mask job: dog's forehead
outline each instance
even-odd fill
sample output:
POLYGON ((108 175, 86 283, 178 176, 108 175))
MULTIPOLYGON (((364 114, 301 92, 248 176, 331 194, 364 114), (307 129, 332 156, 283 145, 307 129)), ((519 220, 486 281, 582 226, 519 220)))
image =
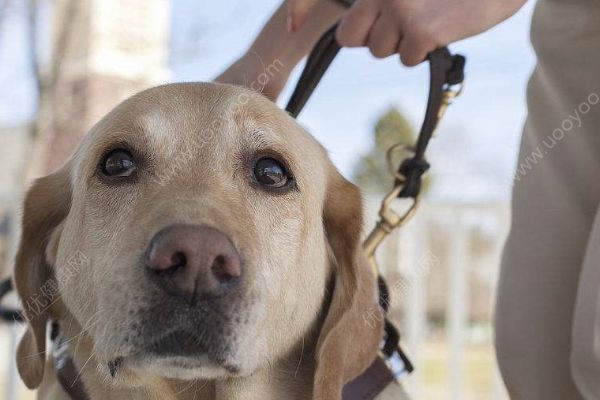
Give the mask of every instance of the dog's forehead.
POLYGON ((219 146, 237 144, 244 141, 263 141, 270 144, 283 144, 300 152, 309 151, 318 155, 324 153, 320 145, 290 117, 273 103, 259 94, 235 86, 209 83, 185 83, 166 85, 144 91, 123 102, 94 127, 86 139, 90 144, 105 143, 124 140, 139 142, 161 152, 175 151, 182 148, 213 149, 219 146))

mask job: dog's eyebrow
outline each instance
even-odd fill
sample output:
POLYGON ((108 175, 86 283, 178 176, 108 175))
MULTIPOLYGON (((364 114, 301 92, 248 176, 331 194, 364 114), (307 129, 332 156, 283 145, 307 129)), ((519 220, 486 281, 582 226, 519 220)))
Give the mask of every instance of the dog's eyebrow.
POLYGON ((289 160, 293 158, 288 147, 282 139, 275 133, 269 131, 272 129, 253 129, 242 135, 245 148, 253 152, 268 151, 276 153, 287 160, 289 160))
POLYGON ((118 116, 102 131, 101 150, 112 147, 118 147, 123 145, 127 148, 137 150, 138 155, 151 154, 158 152, 169 153, 175 151, 177 141, 177 137, 176 133, 178 129, 175 122, 160 110, 144 110, 143 112, 137 113, 131 113, 118 116))
POLYGON ((260 129, 251 129, 246 135, 244 139, 250 144, 254 147, 259 148, 272 147, 278 143, 274 140, 270 137, 268 133, 260 129))

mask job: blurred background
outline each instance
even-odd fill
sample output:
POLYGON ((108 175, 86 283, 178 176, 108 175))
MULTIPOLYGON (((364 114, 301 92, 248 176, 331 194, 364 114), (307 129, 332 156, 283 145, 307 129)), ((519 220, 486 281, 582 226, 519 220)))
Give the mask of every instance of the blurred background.
MULTIPOLYGON (((488 32, 450 47, 468 57, 465 93, 449 109, 430 148, 429 159, 432 165, 421 210, 409 225, 388 240, 377 256, 392 288, 393 318, 402 330, 403 343, 417 370, 403 380, 414 399, 506 399, 495 365, 492 327, 494 295, 501 251, 509 223, 509 203, 521 127, 525 116, 525 87, 535 60, 527 37, 533 5, 529 4, 510 20, 488 32)), ((120 101, 139 90, 165 82, 211 80, 246 50, 281 0, 199 2, 194 0, 0 0, 0 276, 9 276, 16 243, 22 193, 32 179, 60 165, 91 126, 120 101)), ((330 150, 331 157, 344 175, 361 186, 367 199, 368 228, 373 224, 381 197, 391 186, 383 161, 386 147, 393 142, 412 143, 423 116, 428 88, 428 67, 403 68, 396 57, 376 61, 366 50, 342 50, 298 120, 330 150)), ((22 387, 13 366, 13 349, 20 328, 0 325, 0 399, 33 399, 33 394, 22 387)), ((280 99, 283 106, 292 88, 291 82, 280 99)), ((290 81, 295 82, 302 66, 298 67, 290 81)))

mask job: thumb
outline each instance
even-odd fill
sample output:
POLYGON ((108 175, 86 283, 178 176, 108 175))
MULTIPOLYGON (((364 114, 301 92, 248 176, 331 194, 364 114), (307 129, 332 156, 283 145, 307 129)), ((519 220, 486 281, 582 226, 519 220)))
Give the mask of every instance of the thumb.
POLYGON ((311 9, 315 4, 319 0, 288 0, 287 27, 288 31, 293 32, 298 30, 304 25, 308 18, 308 15, 311 9))

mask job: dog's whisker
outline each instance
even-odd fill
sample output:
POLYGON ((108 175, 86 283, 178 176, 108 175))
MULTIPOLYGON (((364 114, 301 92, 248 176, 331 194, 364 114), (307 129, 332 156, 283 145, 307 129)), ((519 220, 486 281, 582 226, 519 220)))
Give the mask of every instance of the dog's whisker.
POLYGON ((72 388, 73 387, 83 372, 86 366, 90 360, 94 357, 95 353, 93 351, 88 358, 81 367, 72 383, 71 384, 72 388))
POLYGON ((296 369, 294 373, 294 378, 296 378, 300 368, 303 357, 305 344, 305 339, 303 335, 302 340, 302 344, 299 359, 297 364, 296 369))
MULTIPOLYGON (((68 343, 73 341, 77 339, 77 340, 81 340, 79 339, 88 332, 86 331, 88 330, 82 329, 82 331, 64 340, 64 342, 68 343)), ((94 322, 94 324, 98 323, 102 320, 98 320, 94 322)), ((91 325, 90 328, 92 327, 91 325)))
POLYGON ((183 393, 191 388, 193 388, 196 383, 194 380, 192 380, 189 385, 186 386, 182 389, 176 392, 175 395, 179 395, 183 393))
POLYGON ((101 321, 102 320, 97 317, 100 315, 100 311, 96 311, 86 322, 86 325, 89 325, 85 328, 82 328, 82 331, 80 333, 69 339, 69 341, 76 339, 76 342, 75 347, 73 352, 73 356, 76 357, 78 351, 80 346, 80 343, 82 339, 85 335, 93 326, 101 321))
POLYGON ((43 355, 49 353, 49 350, 43 350, 45 351, 29 354, 22 357, 25 359, 29 359, 37 357, 41 355, 43 355))

